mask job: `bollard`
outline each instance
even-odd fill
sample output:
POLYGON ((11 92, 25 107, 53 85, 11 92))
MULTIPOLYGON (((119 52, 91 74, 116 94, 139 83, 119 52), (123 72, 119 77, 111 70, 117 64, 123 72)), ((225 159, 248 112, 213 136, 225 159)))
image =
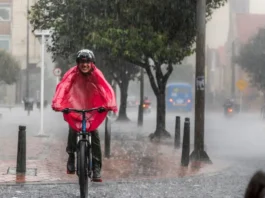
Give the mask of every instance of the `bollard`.
POLYGON ((107 115, 105 122, 105 157, 110 158, 110 153, 111 137, 111 121, 108 117, 107 115))
POLYGON ((181 165, 184 166, 188 166, 189 164, 190 145, 190 120, 189 118, 185 118, 184 128, 183 139, 182 150, 181 165))
POLYGON ((19 126, 19 131, 18 138, 17 161, 16 172, 19 173, 25 174, 26 172, 26 126, 19 126))
POLYGON ((175 134, 174 147, 175 149, 179 149, 180 147, 180 116, 176 116, 175 129, 175 134))

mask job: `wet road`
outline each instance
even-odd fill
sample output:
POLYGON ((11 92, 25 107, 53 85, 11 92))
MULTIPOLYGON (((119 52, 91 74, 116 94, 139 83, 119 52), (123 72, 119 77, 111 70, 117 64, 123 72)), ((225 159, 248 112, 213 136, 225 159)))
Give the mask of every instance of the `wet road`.
MULTIPOLYGON (((120 198, 131 197, 135 198, 146 197, 177 197, 181 198, 196 197, 232 198, 243 197, 246 186, 249 179, 256 170, 265 168, 265 125, 260 119, 258 113, 245 114, 239 115, 231 119, 225 119, 221 113, 206 113, 205 136, 206 151, 215 164, 219 159, 230 165, 229 168, 225 169, 220 172, 190 177, 171 179, 165 179, 149 181, 119 182, 106 182, 102 184, 92 184, 89 192, 91 197, 111 197, 120 198)), ((7 198, 12 197, 26 198, 33 197, 79 197, 78 184, 52 184, 50 185, 3 186, 0 186, 0 195, 7 198)), ((15 125, 19 122, 28 124, 30 133, 37 133, 39 121, 38 112, 34 112, 34 116, 26 119, 22 111, 17 110, 16 114, 6 113, 5 117, 0 120, 2 131, 17 131, 17 126, 9 126, 9 121, 15 125)), ((135 131, 144 136, 155 130, 155 114, 145 115, 145 125, 143 130, 139 131, 137 127, 128 129, 125 125, 114 125, 112 129, 120 133, 131 136, 135 135, 135 131)), ((58 114, 55 114, 48 110, 45 115, 46 123, 48 127, 52 127, 52 133, 63 136, 67 127, 58 114)), ((172 113, 167 115, 167 128, 173 135, 175 115, 172 113)), ((131 110, 128 114, 132 121, 135 122, 137 117, 136 111, 131 110)), ((191 115, 185 114, 182 119, 182 124, 185 116, 190 116, 192 126, 194 123, 191 115)), ((2 137, 10 133, 1 133, 2 137)), ((193 143, 193 134, 191 134, 192 139, 190 143, 193 143)), ((51 133, 47 127, 46 132, 51 133)))

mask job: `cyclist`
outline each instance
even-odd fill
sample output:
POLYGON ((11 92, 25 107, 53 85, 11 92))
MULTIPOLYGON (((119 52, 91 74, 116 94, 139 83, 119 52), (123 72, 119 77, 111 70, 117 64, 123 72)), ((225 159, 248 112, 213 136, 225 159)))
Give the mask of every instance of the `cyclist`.
MULTIPOLYGON (((62 106, 66 107, 70 104, 74 108, 88 108, 89 105, 100 106, 104 105, 109 107, 111 106, 115 112, 116 110, 116 102, 114 93, 110 85, 108 84, 103 75, 100 71, 95 65, 95 58, 94 53, 90 50, 84 49, 77 52, 76 63, 77 65, 67 71, 62 80, 57 86, 55 95, 53 101, 52 108, 56 111, 62 110, 62 106), (99 103, 101 99, 101 103, 99 103), (68 105, 61 105, 66 104, 68 105)), ((67 144, 66 151, 69 155, 67 163, 67 174, 75 174, 75 157, 77 137, 76 119, 70 119, 64 115, 65 120, 69 123, 68 141, 67 144)), ((100 144, 100 140, 98 130, 94 127, 95 128, 91 133, 92 146, 93 174, 93 182, 102 182, 101 176, 102 156, 100 144)), ((98 120, 94 118, 93 124, 98 120)), ((100 122, 98 125, 103 121, 105 117, 100 122)))

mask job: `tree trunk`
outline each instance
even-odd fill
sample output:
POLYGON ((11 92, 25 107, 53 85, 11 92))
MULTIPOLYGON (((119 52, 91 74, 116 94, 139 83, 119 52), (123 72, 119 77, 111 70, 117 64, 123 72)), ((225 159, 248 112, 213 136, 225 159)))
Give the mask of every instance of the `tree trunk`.
POLYGON ((154 133, 150 135, 151 140, 152 139, 155 138, 159 139, 164 138, 170 138, 171 136, 169 132, 167 131, 166 130, 166 112, 165 95, 165 89, 164 89, 160 91, 158 95, 156 95, 157 101, 157 110, 156 125, 156 129, 154 133))
POLYGON ((168 64, 167 72, 163 75, 161 68, 161 64, 155 64, 157 65, 155 74, 156 80, 154 79, 154 75, 152 74, 150 66, 146 66, 145 68, 149 78, 151 85, 152 88, 156 96, 157 100, 157 111, 156 128, 155 132, 149 135, 149 136, 151 140, 155 138, 156 139, 160 140, 162 138, 170 138, 171 136, 169 132, 165 130, 166 126, 166 121, 165 123, 166 117, 166 110, 165 97, 165 93, 167 81, 169 77, 173 70, 172 62, 168 64))
MULTIPOLYGON (((171 61, 169 61, 166 73, 164 75, 161 68, 162 64, 157 62, 156 64, 155 62, 155 77, 151 70, 151 66, 149 64, 149 58, 145 56, 145 63, 138 62, 135 64, 142 66, 146 71, 150 81, 151 86, 156 96, 157 100, 157 113, 156 128, 155 132, 149 135, 149 136, 151 140, 155 138, 160 139, 160 138, 171 137, 170 133, 166 131, 165 126, 166 126, 165 117, 166 119, 166 114, 165 93, 167 81, 173 70, 173 65, 171 61)), ((153 57, 152 60, 154 60, 153 57)))
POLYGON ((129 80, 124 78, 121 83, 118 83, 119 87, 120 87, 120 91, 121 95, 120 102, 119 114, 117 120, 120 121, 129 121, 129 118, 127 116, 127 111, 126 113, 127 105, 128 88, 129 86, 129 80))

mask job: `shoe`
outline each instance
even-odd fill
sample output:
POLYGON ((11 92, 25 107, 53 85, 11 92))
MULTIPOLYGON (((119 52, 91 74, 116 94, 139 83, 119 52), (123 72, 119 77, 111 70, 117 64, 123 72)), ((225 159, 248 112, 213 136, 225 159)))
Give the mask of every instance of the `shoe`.
POLYGON ((102 178, 101 177, 99 178, 94 178, 93 176, 92 181, 93 182, 103 182, 102 178))
POLYGON ((101 174, 100 173, 100 169, 96 168, 93 172, 93 176, 92 181, 95 182, 102 182, 101 174))
POLYGON ((67 174, 75 174, 75 157, 74 153, 73 153, 69 154, 69 155, 67 163, 67 174))

